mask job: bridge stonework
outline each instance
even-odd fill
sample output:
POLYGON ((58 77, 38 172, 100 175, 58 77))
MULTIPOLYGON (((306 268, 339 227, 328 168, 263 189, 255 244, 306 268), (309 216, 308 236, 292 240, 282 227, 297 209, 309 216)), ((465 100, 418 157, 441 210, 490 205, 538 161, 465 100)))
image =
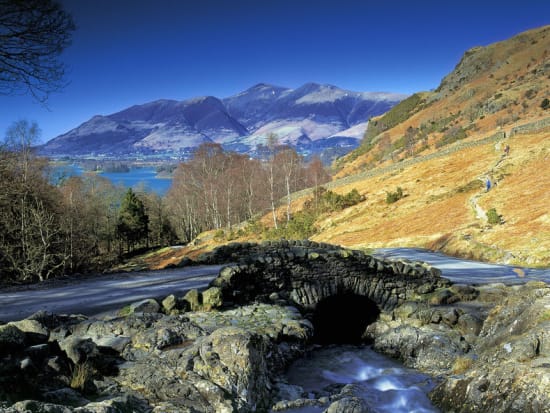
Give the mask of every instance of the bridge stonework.
POLYGON ((332 245, 307 241, 283 241, 265 242, 261 244, 235 243, 217 249, 203 261, 210 263, 224 261, 236 262, 223 268, 211 285, 221 288, 225 302, 244 304, 255 301, 268 301, 278 297, 308 312, 314 311, 317 305, 325 299, 336 296, 363 296, 374 302, 380 310, 389 311, 418 293, 428 293, 451 283, 440 276, 440 271, 424 263, 405 260, 386 261, 359 251, 340 248, 332 245))

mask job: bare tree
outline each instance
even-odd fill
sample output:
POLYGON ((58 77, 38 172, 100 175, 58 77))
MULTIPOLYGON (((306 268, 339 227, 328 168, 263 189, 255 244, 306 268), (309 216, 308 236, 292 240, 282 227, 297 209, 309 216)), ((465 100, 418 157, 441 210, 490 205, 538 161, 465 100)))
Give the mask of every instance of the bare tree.
POLYGON ((409 126, 406 131, 405 134, 405 147, 409 156, 410 156, 414 155, 414 151, 417 138, 417 129, 416 129, 411 126, 409 126))
POLYGON ((9 275, 19 280, 43 280, 62 271, 65 264, 65 255, 63 249, 63 235, 59 225, 60 204, 58 200, 59 194, 49 183, 45 177, 43 161, 33 156, 31 149, 32 142, 38 138, 39 130, 36 124, 31 124, 26 121, 19 121, 9 128, 6 138, 6 144, 0 152, 0 239, 0 265, 9 275))
POLYGON ((71 35, 75 28, 72 18, 55 0, 0 0, 0 94, 8 95, 20 92, 32 94, 38 101, 44 102, 50 93, 58 90, 64 86, 63 79, 65 71, 65 65, 57 59, 62 51, 70 44, 71 35))
POLYGON ((281 168, 283 175, 286 197, 287 209, 286 207, 287 222, 289 222, 291 218, 291 201, 292 199, 291 194, 297 189, 296 180, 295 178, 299 175, 299 172, 302 168, 302 159, 292 147, 283 147, 278 152, 276 156, 276 162, 277 167, 281 168))
POLYGON ((275 158, 278 145, 278 137, 272 133, 268 135, 267 141, 268 157, 267 161, 268 175, 268 179, 270 191, 270 202, 273 220, 275 229, 278 229, 278 223, 276 211, 276 200, 277 198, 275 193, 276 187, 276 171, 275 158))

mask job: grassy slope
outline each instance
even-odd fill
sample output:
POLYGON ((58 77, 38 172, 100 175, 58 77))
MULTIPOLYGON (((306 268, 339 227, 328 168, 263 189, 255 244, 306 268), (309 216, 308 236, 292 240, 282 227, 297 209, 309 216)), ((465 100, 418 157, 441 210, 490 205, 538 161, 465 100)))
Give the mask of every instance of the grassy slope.
POLYGON ((336 214, 326 217, 319 223, 321 232, 312 239, 359 248, 398 246, 417 246, 443 250, 447 253, 492 261, 505 261, 550 266, 550 131, 531 135, 517 135, 504 141, 512 147, 509 157, 502 158, 501 145, 489 144, 457 152, 446 157, 417 164, 403 170, 360 181, 338 189, 344 192, 354 187, 367 197, 365 202, 336 214), (504 220, 504 224, 491 226, 483 219, 477 217, 472 202, 475 198, 480 208, 486 211, 494 207, 504 220), (398 186, 402 187, 406 197, 389 206, 385 201, 386 191, 393 190, 398 186), (483 178, 490 173, 498 183, 488 194, 483 187, 483 178))
MULTIPOLYGON (((452 254, 484 260, 532 265, 550 265, 550 127, 536 133, 511 136, 502 141, 459 150, 453 153, 369 178, 355 179, 351 185, 337 179, 393 164, 408 156, 404 152, 394 153, 394 158, 380 156, 379 139, 374 137, 370 152, 352 153, 339 162, 341 168, 330 186, 333 191, 344 194, 356 187, 366 198, 365 202, 340 212, 323 216, 317 223, 320 230, 312 239, 355 248, 398 246, 428 247, 452 254), (505 222, 501 225, 490 225, 481 216, 491 208, 495 208, 505 222), (399 185, 407 196, 393 204, 385 204, 386 192, 395 190, 399 185), (483 180, 488 174, 499 184, 485 194, 483 180), (510 157, 503 158, 501 150, 506 143, 511 147, 510 157)), ((466 129, 468 137, 458 143, 474 142, 500 131, 508 133, 515 126, 550 117, 550 109, 544 110, 540 107, 542 100, 550 97, 550 25, 518 35, 506 41, 468 51, 452 73, 447 76, 436 91, 420 94, 425 105, 406 120, 385 131, 393 142, 399 141, 410 126, 416 128, 443 119, 453 119, 444 126, 466 129)), ((208 234, 200 234, 200 245, 164 251, 160 260, 150 255, 147 266, 161 267, 184 256, 194 256, 223 242, 208 234)), ((445 131, 433 130, 427 135, 428 148, 418 152, 425 142, 418 142, 416 157, 440 151, 435 145, 443 136, 445 131)), ((298 210, 303 202, 303 197, 293 204, 298 210)), ((266 224, 270 224, 270 215, 261 220, 266 224)), ((250 236, 236 240, 251 240, 250 236)))

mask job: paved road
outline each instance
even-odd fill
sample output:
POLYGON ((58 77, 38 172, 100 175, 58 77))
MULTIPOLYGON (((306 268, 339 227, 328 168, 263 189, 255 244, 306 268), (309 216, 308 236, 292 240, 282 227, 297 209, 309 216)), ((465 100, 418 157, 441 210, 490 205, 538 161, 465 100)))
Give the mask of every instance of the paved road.
POLYGON ((121 308, 130 303, 146 298, 161 298, 173 293, 180 296, 189 290, 194 288, 201 289, 206 287, 218 274, 221 266, 197 266, 168 270, 116 274, 78 280, 64 281, 61 286, 55 284, 50 288, 30 287, 29 289, 9 291, 0 291, 0 320, 5 322, 22 319, 31 315, 40 310, 44 310, 61 314, 73 314, 96 315, 121 308))
POLYGON ((374 255, 383 258, 404 258, 412 260, 424 261, 435 267, 439 268, 442 272, 442 276, 455 283, 470 284, 475 285, 493 283, 503 283, 509 285, 520 284, 532 280, 543 281, 550 284, 550 269, 536 269, 514 266, 491 264, 454 258, 443 254, 424 249, 410 248, 386 248, 384 249, 377 249, 374 255))
MULTIPOLYGON (((40 285, 26 289, 0 291, 0 320, 5 322, 22 319, 40 310, 45 310, 56 313, 95 315, 122 308, 129 303, 152 297, 161 298, 173 293, 181 296, 192 288, 203 289, 218 275, 221 265, 189 267, 179 269, 119 274, 79 280, 63 281, 61 286, 57 281, 52 288, 40 285)), ((426 262, 442 270, 442 275, 453 282, 477 285, 491 283, 520 284, 533 279, 550 283, 550 269, 540 270, 511 266, 490 264, 453 258, 442 254, 423 249, 405 248, 377 249, 375 256, 387 258, 404 258, 426 262)))

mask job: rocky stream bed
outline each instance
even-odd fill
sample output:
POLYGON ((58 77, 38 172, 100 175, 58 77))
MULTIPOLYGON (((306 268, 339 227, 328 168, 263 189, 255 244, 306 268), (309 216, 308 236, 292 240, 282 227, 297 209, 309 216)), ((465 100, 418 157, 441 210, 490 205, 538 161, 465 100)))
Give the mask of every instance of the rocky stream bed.
MULTIPOLYGON (((238 262, 220 271, 220 277, 205 291, 192 290, 183 297, 171 295, 162 300, 146 299, 101 318, 40 312, 25 319, 0 325, 0 411, 7 413, 38 412, 106 412, 257 412, 280 411, 307 405, 318 406, 328 413, 349 412, 377 412, 374 402, 360 397, 352 385, 331 386, 321 394, 313 395, 288 382, 284 372, 289 365, 306 354, 316 337, 314 330, 335 328, 333 323, 351 326, 369 321, 357 340, 372 343, 372 348, 430 376, 435 384, 428 397, 444 412, 550 412, 550 287, 544 282, 531 282, 521 285, 488 284, 474 287, 437 281, 438 272, 417 263, 405 262, 399 264, 374 260, 358 253, 310 243, 304 244, 279 244, 260 247, 238 246, 211 254, 205 260, 238 262), (338 318, 322 317, 306 304, 318 291, 310 285, 304 291, 304 267, 319 271, 310 261, 329 268, 349 262, 356 270, 363 261, 374 267, 365 271, 365 277, 378 277, 379 281, 366 296, 388 298, 377 309, 374 318, 359 308, 347 313, 335 311, 338 318), (255 271, 268 274, 274 286, 271 292, 250 282, 255 271), (291 277, 285 286, 277 276, 283 268, 302 268, 299 279, 291 277), (391 294, 379 291, 381 285, 401 291, 394 302, 391 294), (403 288, 402 277, 412 277, 415 281, 403 288)), ((350 298, 351 277, 343 284, 330 284, 334 279, 325 278, 326 282, 318 288, 334 289, 329 296, 350 298)))

